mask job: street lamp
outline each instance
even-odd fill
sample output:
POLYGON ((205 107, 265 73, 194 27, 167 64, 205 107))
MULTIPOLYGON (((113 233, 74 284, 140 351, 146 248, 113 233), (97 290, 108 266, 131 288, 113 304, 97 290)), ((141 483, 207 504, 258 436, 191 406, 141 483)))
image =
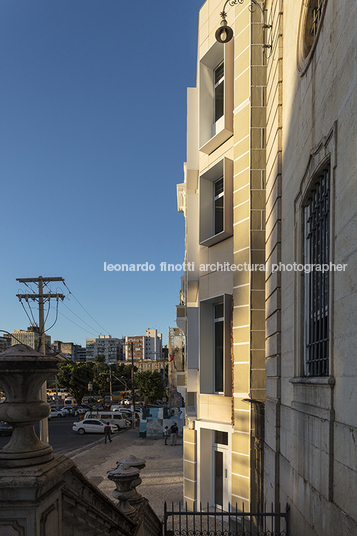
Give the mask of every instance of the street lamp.
MULTIPOLYGON (((226 19, 227 17, 226 7, 228 3, 231 7, 235 5, 243 4, 245 0, 226 0, 222 11, 220 15, 222 19, 220 26, 215 33, 215 37, 218 42, 223 44, 227 43, 232 39, 233 35, 233 28, 229 27, 226 19)), ((252 0, 248 7, 249 11, 253 11, 254 9, 253 5, 257 6, 260 10, 262 14, 263 23, 262 25, 263 29, 271 28, 271 25, 264 23, 264 12, 260 4, 257 0, 252 0)), ((262 47, 265 48, 271 48, 271 45, 263 44, 262 47)))

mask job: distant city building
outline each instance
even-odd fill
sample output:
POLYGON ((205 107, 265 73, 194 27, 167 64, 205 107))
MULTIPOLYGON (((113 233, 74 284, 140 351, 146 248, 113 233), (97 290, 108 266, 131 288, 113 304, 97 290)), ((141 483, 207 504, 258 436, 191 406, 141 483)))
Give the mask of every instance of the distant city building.
POLYGON ((145 359, 162 360, 162 334, 158 333, 156 329, 147 329, 145 339, 145 359))
POLYGON ((75 345, 74 348, 74 355, 73 360, 77 362, 86 362, 86 348, 79 345, 75 345))
POLYGON ((86 361, 94 361, 95 357, 99 355, 105 355, 105 362, 108 364, 113 364, 119 361, 123 360, 123 339, 114 338, 109 335, 100 335, 99 338, 86 339, 86 361))
POLYGON ((135 361, 145 359, 158 360, 162 360, 162 334, 158 333, 156 329, 146 329, 146 336, 131 336, 125 337, 125 360, 131 360, 131 345, 128 343, 133 343, 133 357, 135 361))
POLYGON ((71 342, 64 342, 56 340, 57 341, 53 341, 52 345, 55 351, 60 352, 64 355, 68 357, 73 361, 82 362, 86 362, 86 348, 71 342))
MULTIPOLYGON (((12 333, 11 342, 11 346, 18 344, 24 344, 32 348, 38 352, 40 348, 40 336, 39 331, 37 326, 29 326, 26 331, 24 330, 16 330, 12 333)), ((45 335, 45 340, 46 346, 51 344, 51 338, 49 335, 45 335)))
POLYGON ((54 348, 57 352, 60 352, 65 355, 69 357, 73 360, 74 358, 74 347, 75 347, 74 343, 70 342, 65 343, 65 342, 60 341, 56 340, 52 344, 54 348))
POLYGON ((138 372, 143 372, 148 371, 153 372, 156 370, 162 373, 163 374, 164 369, 165 365, 165 361, 163 360, 158 360, 145 359, 141 360, 135 361, 135 367, 139 368, 138 369, 138 372))
POLYGON ((163 345, 162 348, 162 359, 164 360, 168 360, 169 352, 169 350, 168 345, 163 345))
POLYGON ((0 353, 4 352, 5 350, 11 346, 11 335, 9 335, 5 334, 4 336, 0 337, 0 353))
POLYGON ((144 342, 145 337, 141 336, 132 336, 130 337, 125 337, 125 345, 124 354, 126 360, 131 360, 132 356, 133 351, 133 358, 135 361, 144 359, 145 351, 145 340, 144 342), (132 343, 132 346, 129 344, 132 343))

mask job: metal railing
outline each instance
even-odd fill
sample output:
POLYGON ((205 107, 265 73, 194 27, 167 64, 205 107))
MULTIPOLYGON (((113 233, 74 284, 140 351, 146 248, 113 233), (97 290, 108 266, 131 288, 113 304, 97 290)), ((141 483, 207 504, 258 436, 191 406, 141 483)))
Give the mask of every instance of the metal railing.
POLYGON ((176 511, 173 502, 170 511, 165 501, 164 510, 164 536, 289 536, 289 505, 287 504, 284 512, 280 512, 280 504, 278 511, 274 511, 273 504, 269 512, 265 506, 263 511, 255 512, 245 512, 243 503, 242 510, 238 510, 237 503, 233 508, 229 503, 228 510, 218 509, 207 504, 206 509, 202 509, 202 505, 200 505, 200 510, 188 511, 187 506, 183 509, 180 502, 176 511))

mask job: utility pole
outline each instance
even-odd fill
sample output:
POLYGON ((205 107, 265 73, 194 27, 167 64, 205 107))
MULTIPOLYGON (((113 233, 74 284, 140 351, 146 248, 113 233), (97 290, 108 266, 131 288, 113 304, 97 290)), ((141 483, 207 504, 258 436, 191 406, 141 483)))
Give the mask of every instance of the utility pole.
POLYGON ((110 389, 110 403, 112 404, 113 399, 112 386, 112 375, 111 364, 108 363, 109 369, 109 373, 110 389))
MULTIPOLYGON (((61 299, 62 301, 66 297, 62 294, 51 294, 53 293, 43 294, 43 284, 49 282, 64 282, 65 280, 61 277, 44 277, 40 276, 37 278, 17 278, 16 280, 21 283, 36 283, 38 286, 38 294, 17 294, 18 300, 25 299, 27 303, 29 299, 36 301, 38 299, 39 307, 39 322, 40 344, 40 353, 46 355, 45 338, 44 303, 44 299, 50 301, 51 298, 61 299)), ((40 421, 40 440, 43 442, 48 444, 49 440, 48 427, 48 417, 40 421)), ((44 382, 41 388, 41 399, 47 403, 47 382, 44 382)))
POLYGON ((131 347, 131 366, 132 364, 131 372, 132 392, 132 403, 133 409, 132 426, 135 430, 135 394, 134 375, 134 367, 133 348, 133 343, 132 341, 129 343, 131 347))

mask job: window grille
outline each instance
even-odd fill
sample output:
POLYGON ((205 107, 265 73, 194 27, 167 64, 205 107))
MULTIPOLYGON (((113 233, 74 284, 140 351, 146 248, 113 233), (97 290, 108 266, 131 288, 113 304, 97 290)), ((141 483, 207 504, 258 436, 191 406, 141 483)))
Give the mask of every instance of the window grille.
POLYGON ((314 37, 315 38, 317 34, 317 31, 319 26, 322 13, 323 1, 324 0, 315 0, 312 4, 312 21, 311 25, 310 32, 314 37))
POLYGON ((311 191, 305 207, 305 263, 310 264, 310 270, 305 273, 306 334, 306 375, 311 376, 325 376, 329 374, 329 270, 323 270, 323 265, 329 265, 330 221, 330 169, 326 168, 319 175, 311 191), (312 270, 311 265, 315 265, 312 270))

